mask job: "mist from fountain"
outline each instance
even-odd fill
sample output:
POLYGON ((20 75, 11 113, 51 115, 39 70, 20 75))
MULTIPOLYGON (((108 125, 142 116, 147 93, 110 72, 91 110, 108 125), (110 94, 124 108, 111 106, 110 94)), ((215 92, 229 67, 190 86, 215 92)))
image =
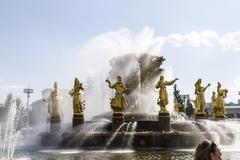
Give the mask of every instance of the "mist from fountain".
POLYGON ((84 129, 79 132, 84 133, 84 135, 80 144, 81 147, 89 138, 90 137, 91 137, 93 133, 100 132, 104 132, 105 127, 109 124, 112 123, 108 120, 104 120, 106 121, 101 121, 93 123, 94 124, 89 124, 89 126, 82 128, 84 129))
POLYGON ((229 143, 227 144, 235 147, 237 146, 240 147, 240 136, 239 138, 240 132, 240 125, 239 121, 234 121, 230 120, 222 121, 217 122, 208 120, 206 124, 208 127, 209 125, 210 130, 214 131, 214 132, 218 133, 218 134, 220 138, 220 144, 225 144, 222 142, 229 143))
POLYGON ((3 140, 4 136, 3 138, 3 133, 1 125, 1 122, 0 125, 0 157, 3 157, 3 140))
POLYGON ((172 112, 171 115, 171 121, 174 122, 184 122, 188 120, 188 117, 184 114, 186 113, 181 112, 177 113, 178 112, 172 112))
POLYGON ((176 120, 172 122, 172 128, 174 132, 186 132, 200 134, 199 136, 204 139, 204 138, 213 140, 216 144, 220 145, 220 148, 224 147, 224 150, 231 151, 235 151, 237 147, 238 149, 240 146, 240 121, 238 120, 221 120, 217 121, 211 120, 196 120, 198 121, 186 119, 184 121, 180 120, 176 120))
POLYGON ((141 94, 142 96, 142 92, 141 87, 142 89, 141 80, 141 72, 140 63, 139 65, 139 69, 138 82, 139 80, 138 89, 138 105, 137 103, 138 107, 138 110, 141 110, 142 109, 142 105, 141 101, 142 99, 141 94))
POLYGON ((101 118, 103 119, 98 119, 98 121, 96 121, 89 123, 85 123, 84 126, 80 126, 73 128, 74 129, 70 132, 66 132, 62 135, 63 139, 67 139, 67 137, 71 137, 71 140, 64 141, 64 145, 67 146, 75 146, 73 145, 77 144, 77 146, 81 146, 87 141, 91 138, 94 133, 105 132, 106 127, 112 122, 107 119, 101 118), (82 140, 79 140, 80 139, 82 140))

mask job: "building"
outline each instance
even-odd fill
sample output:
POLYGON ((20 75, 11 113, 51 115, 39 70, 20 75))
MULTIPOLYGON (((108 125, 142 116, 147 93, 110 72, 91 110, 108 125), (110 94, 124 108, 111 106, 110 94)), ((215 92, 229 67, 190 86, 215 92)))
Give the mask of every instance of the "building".
MULTIPOLYGON (((240 118, 240 98, 237 103, 229 102, 231 103, 225 103, 226 111, 227 109, 228 118, 240 118)), ((211 113, 211 103, 206 103, 207 114, 210 115, 211 113)))

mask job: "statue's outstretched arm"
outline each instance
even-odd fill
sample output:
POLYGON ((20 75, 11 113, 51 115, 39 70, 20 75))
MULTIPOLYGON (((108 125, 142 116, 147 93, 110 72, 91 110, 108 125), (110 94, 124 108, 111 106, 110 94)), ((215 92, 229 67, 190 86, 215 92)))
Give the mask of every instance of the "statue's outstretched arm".
POLYGON ((228 89, 224 89, 224 98, 226 98, 227 97, 228 89))
POLYGON ((212 84, 209 83, 204 89, 204 91, 212 84))
POLYGON ((80 90, 84 90, 84 89, 81 82, 80 84, 80 90))
POLYGON ((171 81, 165 81, 165 84, 168 85, 173 85, 178 79, 177 78, 171 81))
POLYGON ((158 83, 156 85, 156 89, 160 88, 160 82, 158 80, 158 83))
POLYGON ((73 92, 74 92, 72 88, 69 92, 69 95, 72 96, 73 96, 73 92))
POLYGON ((109 87, 110 88, 114 88, 114 85, 112 85, 110 80, 108 79, 106 79, 105 82, 107 82, 109 87))
POLYGON ((126 86, 123 84, 123 92, 125 93, 127 90, 126 86))

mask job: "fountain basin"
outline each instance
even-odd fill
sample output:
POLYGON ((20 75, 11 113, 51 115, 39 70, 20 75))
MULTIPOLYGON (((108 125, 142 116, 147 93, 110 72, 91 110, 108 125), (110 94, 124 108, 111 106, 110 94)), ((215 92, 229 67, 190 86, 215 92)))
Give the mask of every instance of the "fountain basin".
POLYGON ((211 135, 210 134, 206 132, 197 133, 191 132, 154 132, 150 131, 152 132, 116 132, 118 133, 112 132, 96 132, 89 134, 86 139, 86 134, 79 134, 76 136, 65 137, 58 146, 65 148, 80 147, 99 147, 120 148, 124 147, 135 148, 147 148, 151 147, 158 148, 192 148, 194 147, 200 142, 207 137, 211 135), (116 134, 110 145, 107 145, 109 140, 114 135, 112 134, 116 134), (131 141, 130 143, 129 145, 129 141, 131 141))

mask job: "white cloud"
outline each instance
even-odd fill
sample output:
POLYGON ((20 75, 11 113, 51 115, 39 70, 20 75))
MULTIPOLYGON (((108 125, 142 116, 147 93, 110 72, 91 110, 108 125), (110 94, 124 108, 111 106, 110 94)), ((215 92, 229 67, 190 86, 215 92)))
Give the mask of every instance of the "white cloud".
POLYGON ((198 47, 205 46, 209 47, 213 47, 215 43, 218 39, 218 35, 215 31, 209 30, 203 30, 202 32, 198 32, 194 31, 191 32, 186 34, 174 33, 167 36, 166 38, 170 45, 171 45, 174 47, 180 47, 185 46, 198 47))
POLYGON ((192 31, 186 34, 176 33, 169 34, 166 38, 167 42, 174 47, 182 47, 186 46, 193 47, 203 47, 201 46, 208 47, 212 47, 216 46, 220 44, 221 49, 225 50, 223 51, 228 51, 239 52, 240 50, 240 32, 233 32, 227 33, 225 34, 221 37, 218 36, 218 33, 212 30, 204 30, 200 32, 194 31, 192 31))
POLYGON ((183 44, 184 39, 183 35, 176 33, 174 33, 167 36, 167 41, 172 45, 174 46, 172 47, 181 47, 183 44))
POLYGON ((208 30, 204 30, 201 32, 201 36, 206 38, 213 39, 218 39, 218 33, 214 32, 216 31, 208 30))
POLYGON ((225 34, 222 38, 219 39, 219 43, 223 46, 223 50, 238 51, 240 51, 240 32, 233 32, 225 34))

